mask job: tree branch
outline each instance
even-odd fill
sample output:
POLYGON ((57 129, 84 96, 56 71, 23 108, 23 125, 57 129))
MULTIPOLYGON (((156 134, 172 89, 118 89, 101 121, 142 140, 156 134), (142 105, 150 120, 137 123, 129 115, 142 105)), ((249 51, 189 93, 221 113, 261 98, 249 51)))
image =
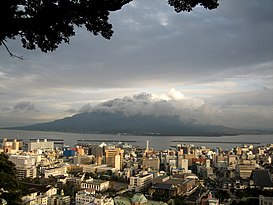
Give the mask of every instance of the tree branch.
POLYGON ((26 60, 22 57, 24 56, 18 56, 14 54, 10 51, 8 47, 3 40, 1 40, 1 44, 4 45, 4 46, 6 50, 12 58, 17 58, 21 60, 26 60))

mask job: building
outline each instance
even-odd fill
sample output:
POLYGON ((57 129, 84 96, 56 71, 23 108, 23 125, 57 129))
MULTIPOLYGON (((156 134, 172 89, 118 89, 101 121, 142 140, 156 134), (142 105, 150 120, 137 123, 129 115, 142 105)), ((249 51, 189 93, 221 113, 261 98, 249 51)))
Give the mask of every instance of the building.
POLYGON ((144 195, 140 193, 136 193, 131 199, 126 197, 120 196, 116 196, 114 199, 115 204, 118 205, 167 205, 167 203, 161 201, 157 201, 147 200, 145 196, 144 195))
POLYGON ((255 168, 256 167, 255 164, 239 164, 237 165, 236 166, 236 170, 241 178, 244 179, 246 179, 250 177, 252 172, 255 168))
POLYGON ((48 198, 48 204, 46 205, 70 205, 70 200, 71 202, 70 196, 65 196, 63 191, 62 189, 61 195, 55 194, 57 195, 52 195, 52 196, 48 198))
POLYGON ((122 169, 122 165, 121 162, 122 164, 121 157, 120 155, 116 155, 115 157, 114 164, 115 162, 114 167, 114 168, 119 171, 120 170, 122 169))
POLYGON ((259 195, 259 205, 272 205, 273 203, 273 197, 266 197, 262 195, 259 195))
POLYGON ((41 173, 43 173, 45 178, 49 178, 51 176, 55 176, 66 175, 67 173, 67 167, 66 165, 62 165, 62 166, 50 168, 45 169, 41 170, 41 173))
POLYGON ((88 155, 92 155, 96 157, 100 156, 101 158, 103 155, 103 151, 104 151, 103 147, 101 147, 97 145, 89 145, 88 150, 88 155))
POLYGON ((188 159, 184 159, 180 156, 179 155, 178 162, 178 168, 180 168, 187 171, 188 169, 188 159))
POLYGON ((45 139, 42 141, 40 141, 40 139, 35 140, 37 141, 32 141, 28 143, 28 151, 40 150, 49 151, 53 151, 54 149, 54 142, 52 141, 47 141, 47 139, 45 139))
POLYGON ((207 190, 202 188, 203 187, 197 187, 197 188, 193 190, 183 202, 185 203, 183 204, 189 205, 204 204, 208 204, 207 195, 208 197, 208 192, 207 190))
POLYGON ((114 201, 112 197, 108 196, 98 195, 95 196, 94 204, 97 205, 114 205, 114 201))
POLYGON ((183 155, 185 159, 188 159, 188 165, 190 168, 193 164, 195 158, 196 160, 196 156, 193 154, 187 154, 185 155, 186 154, 183 155))
POLYGON ((85 155, 85 151, 83 147, 79 146, 77 146, 77 154, 80 156, 84 156, 85 155))
POLYGON ((159 158, 148 158, 144 157, 142 162, 143 168, 145 171, 148 168, 150 168, 155 171, 159 171, 160 169, 160 162, 159 158))
POLYGON ((37 170, 35 165, 36 161, 36 157, 31 156, 15 155, 11 155, 9 159, 11 161, 16 165, 17 173, 17 175, 19 179, 28 178, 35 178, 37 175, 37 170))
POLYGON ((129 187, 129 190, 137 192, 140 192, 144 190, 147 190, 150 186, 152 184, 153 174, 150 174, 146 172, 144 172, 140 174, 135 176, 130 177, 130 183, 128 189, 129 187))
POLYGON ((15 139, 11 141, 6 138, 4 138, 2 144, 3 152, 8 153, 15 153, 19 151, 21 148, 22 150, 22 146, 23 142, 22 141, 18 141, 15 139))
POLYGON ((94 202, 95 198, 95 196, 91 193, 86 190, 80 190, 82 191, 78 191, 76 194, 76 205, 88 205, 86 204, 90 203, 94 202))
POLYGON ((50 197, 51 197, 57 194, 57 189, 58 188, 52 187, 49 185, 43 185, 28 183, 23 183, 23 182, 21 183, 26 192, 27 192, 25 196, 22 197, 22 203, 26 205, 37 204, 45 204, 47 205, 49 202, 50 197))
POLYGON ((208 200, 208 205, 219 205, 219 199, 213 198, 209 199, 208 200))
POLYGON ((109 149, 105 150, 105 154, 106 164, 109 166, 116 168, 117 170, 121 170, 122 169, 122 165, 124 156, 123 157, 124 153, 124 150, 120 148, 116 148, 112 149, 109 149))
POLYGON ((81 188, 84 189, 94 189, 99 192, 101 192, 105 191, 109 189, 110 182, 108 181, 98 179, 94 179, 92 178, 87 180, 86 180, 82 182, 81 183, 81 188))
POLYGON ((43 194, 36 196, 36 200, 35 200, 37 204, 46 205, 48 205, 48 196, 47 196, 43 194))
POLYGON ((87 156, 83 155, 76 155, 78 156, 74 156, 73 159, 73 163, 76 164, 92 164, 93 160, 94 160, 93 156, 85 155, 87 156))
POLYGON ((64 147, 63 152, 63 156, 65 157, 69 157, 77 155, 76 154, 75 150, 73 149, 68 148, 70 147, 64 147))
POLYGON ((109 171, 115 172, 116 170, 115 168, 111 167, 107 167, 107 165, 105 164, 99 165, 91 164, 85 165, 87 164, 83 164, 82 166, 81 164, 82 170, 82 172, 86 173, 87 172, 94 172, 101 173, 109 171))
POLYGON ((138 205, 148 202, 147 198, 141 193, 136 193, 131 199, 131 204, 134 205, 138 205))
POLYGON ((190 178, 184 179, 171 176, 160 176, 156 178, 154 178, 152 185, 149 190, 150 195, 154 198, 161 198, 161 196, 167 196, 169 197, 181 195, 186 193, 190 191, 194 188, 196 187, 194 178, 190 178))
POLYGON ((114 199, 114 203, 117 205, 131 205, 130 199, 126 197, 120 196, 116 196, 114 199))

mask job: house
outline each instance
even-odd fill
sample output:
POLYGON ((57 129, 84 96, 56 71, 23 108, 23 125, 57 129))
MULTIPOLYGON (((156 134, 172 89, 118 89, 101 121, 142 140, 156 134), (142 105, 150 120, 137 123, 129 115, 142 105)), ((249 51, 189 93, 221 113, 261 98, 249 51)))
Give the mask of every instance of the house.
POLYGON ((48 198, 52 196, 57 194, 57 188, 53 187, 49 185, 42 185, 30 183, 21 183, 21 184, 26 192, 22 198, 23 205, 24 204, 29 205, 38 203, 41 204, 47 204, 48 202, 48 198))

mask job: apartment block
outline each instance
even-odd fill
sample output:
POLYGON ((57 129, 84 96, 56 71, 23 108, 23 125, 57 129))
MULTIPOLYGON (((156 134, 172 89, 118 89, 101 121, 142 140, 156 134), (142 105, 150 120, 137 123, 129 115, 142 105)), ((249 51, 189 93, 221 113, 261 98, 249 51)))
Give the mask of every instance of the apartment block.
POLYGON ((146 172, 144 172, 140 174, 135 176, 130 177, 130 182, 129 187, 128 187, 131 191, 140 192, 144 190, 148 189, 152 182, 153 176, 153 174, 150 174, 146 172))
POLYGON ((17 173, 19 179, 28 178, 35 178, 37 175, 37 170, 35 165, 36 161, 36 157, 32 156, 15 155, 11 155, 9 159, 11 161, 16 165, 17 173))

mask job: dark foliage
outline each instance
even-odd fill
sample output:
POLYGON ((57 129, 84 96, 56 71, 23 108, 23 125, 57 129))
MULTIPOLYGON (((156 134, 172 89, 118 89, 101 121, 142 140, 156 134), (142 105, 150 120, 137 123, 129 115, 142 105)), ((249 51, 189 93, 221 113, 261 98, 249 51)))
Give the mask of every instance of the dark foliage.
POLYGON ((169 5, 173 6, 176 12, 180 12, 185 11, 189 12, 192 11, 193 8, 199 4, 205 8, 210 10, 213 9, 217 8, 219 4, 218 5, 218 0, 168 0, 169 5))
POLYGON ((273 192, 269 190, 253 189, 252 189, 248 188, 250 189, 240 190, 236 192, 236 196, 239 198, 250 197, 259 197, 259 195, 265 195, 263 196, 273 197, 273 192))
POLYGON ((0 198, 1 198, 5 199, 8 203, 9 204, 21 204, 21 191, 19 183, 16 174, 16 170, 15 166, 12 162, 8 160, 8 158, 5 154, 1 153, 0 156, 0 198))
MULTIPOLYGON (((126 4, 133 0, 5 0, 0 2, 0 21, 1 25, 0 36, 0 45, 4 45, 7 49, 5 42, 8 39, 20 38, 24 48, 32 50, 38 47, 44 52, 53 51, 62 43, 69 43, 70 38, 75 35, 75 27, 85 27, 87 30, 95 35, 99 34, 109 40, 113 33, 112 26, 108 21, 110 12, 119 10, 126 4)), ((218 0, 168 0, 169 5, 173 6, 176 12, 187 11, 191 11, 195 6, 200 5, 207 9, 215 9, 218 5, 218 0)))

